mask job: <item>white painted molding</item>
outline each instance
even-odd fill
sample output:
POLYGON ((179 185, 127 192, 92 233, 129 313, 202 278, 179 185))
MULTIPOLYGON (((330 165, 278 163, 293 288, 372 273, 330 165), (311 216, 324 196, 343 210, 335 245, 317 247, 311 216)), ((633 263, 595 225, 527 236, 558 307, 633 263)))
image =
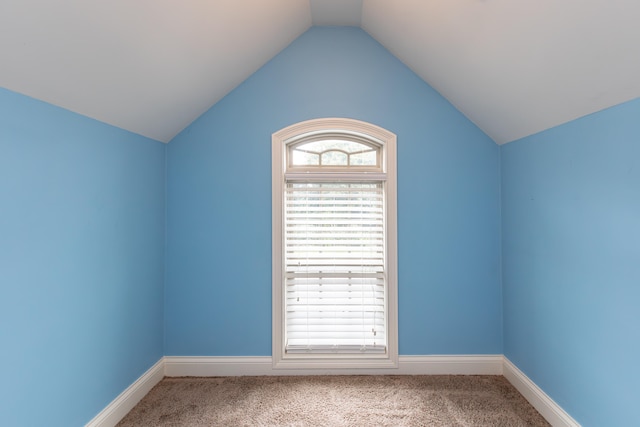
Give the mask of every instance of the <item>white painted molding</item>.
POLYGON ((504 356, 504 375, 507 379, 553 427, 580 427, 580 424, 577 422, 554 401, 510 361, 504 356))
POLYGON ((435 355, 433 356, 400 356, 399 361, 399 370, 398 374, 405 375, 503 375, 503 355, 435 355))
POLYGON ((268 375, 272 376, 287 375, 447 375, 503 375, 503 355, 453 355, 451 356, 399 356, 399 368, 364 369, 273 369, 272 357, 196 357, 168 356, 164 357, 165 367, 165 375, 170 377, 191 376, 261 376, 268 375))
POLYGON ((164 359, 162 358, 148 370, 138 379, 126 389, 85 426, 86 427, 114 427, 154 386, 164 378, 164 359))
POLYGON ((164 356, 165 368, 165 375, 169 377, 196 376, 202 377, 225 376, 257 376, 268 375, 264 372, 271 369, 271 357, 260 357, 246 356, 230 357, 208 356, 164 356))

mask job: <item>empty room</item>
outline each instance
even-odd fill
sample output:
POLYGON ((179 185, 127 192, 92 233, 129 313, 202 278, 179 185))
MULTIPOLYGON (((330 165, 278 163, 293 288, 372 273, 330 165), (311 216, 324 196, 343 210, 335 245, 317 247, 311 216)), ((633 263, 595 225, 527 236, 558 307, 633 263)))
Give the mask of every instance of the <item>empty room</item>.
POLYGON ((69 0, 1 0, 0 5, 0 363, 5 369, 0 384, 0 426, 232 425, 460 425, 639 426, 640 337, 640 4, 627 0, 540 1, 478 0, 158 0, 88 2, 69 0), (205 409, 188 401, 201 386, 205 409), (163 400, 154 400, 162 390, 179 390, 163 400))

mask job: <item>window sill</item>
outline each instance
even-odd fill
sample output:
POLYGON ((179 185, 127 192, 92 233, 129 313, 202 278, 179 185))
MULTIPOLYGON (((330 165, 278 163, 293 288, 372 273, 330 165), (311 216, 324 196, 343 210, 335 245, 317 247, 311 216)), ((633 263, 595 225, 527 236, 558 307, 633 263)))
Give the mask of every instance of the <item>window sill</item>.
POLYGON ((281 358, 273 357, 273 369, 307 369, 311 370, 318 369, 398 369, 398 357, 390 356, 386 354, 381 355, 369 354, 365 355, 359 354, 288 354, 281 358))

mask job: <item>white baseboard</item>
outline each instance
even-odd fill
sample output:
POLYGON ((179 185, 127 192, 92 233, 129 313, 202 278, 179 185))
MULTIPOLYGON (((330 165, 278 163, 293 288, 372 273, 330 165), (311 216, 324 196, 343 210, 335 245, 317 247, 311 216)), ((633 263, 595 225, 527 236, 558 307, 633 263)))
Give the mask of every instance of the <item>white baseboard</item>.
POLYGON ((272 357, 199 357, 165 356, 165 375, 170 377, 191 376, 252 376, 275 375, 438 375, 503 375, 503 355, 473 355, 465 356, 453 355, 451 356, 399 356, 399 368, 371 369, 318 369, 314 370, 306 369, 273 369, 272 357))
POLYGON ((257 357, 247 356, 229 357, 207 356, 164 356, 165 368, 165 375, 169 377, 196 376, 208 377, 209 376, 254 376, 269 375, 264 373, 271 369, 271 357, 257 357))
POLYGON ((503 355, 445 355, 443 356, 399 356, 399 368, 397 374, 404 375, 503 375, 503 355))
POLYGON ((504 375, 507 379, 553 427, 580 427, 580 424, 577 422, 543 391, 521 371, 510 361, 504 356, 504 375))
POLYGON ((84 427, 113 427, 164 377, 164 359, 162 358, 125 390, 115 399, 88 423, 84 427))

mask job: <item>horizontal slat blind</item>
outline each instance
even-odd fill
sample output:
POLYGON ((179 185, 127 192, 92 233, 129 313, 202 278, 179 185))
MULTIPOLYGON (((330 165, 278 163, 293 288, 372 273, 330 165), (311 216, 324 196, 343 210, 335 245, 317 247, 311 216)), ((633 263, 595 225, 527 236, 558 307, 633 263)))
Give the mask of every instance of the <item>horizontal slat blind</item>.
POLYGON ((385 271, 384 188, 382 182, 288 182, 285 192, 285 272, 286 294, 286 351, 290 353, 306 352, 337 353, 386 352, 385 291, 385 271))

